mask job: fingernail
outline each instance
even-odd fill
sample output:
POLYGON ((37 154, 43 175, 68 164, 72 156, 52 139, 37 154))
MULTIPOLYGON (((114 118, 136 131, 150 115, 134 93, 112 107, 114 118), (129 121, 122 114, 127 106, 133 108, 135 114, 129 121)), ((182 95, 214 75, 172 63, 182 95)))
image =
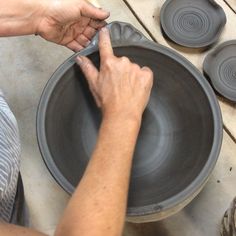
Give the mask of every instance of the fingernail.
POLYGON ((110 12, 107 10, 100 7, 99 9, 110 15, 110 12))
POLYGON ((110 16, 110 12, 106 10, 103 10, 108 14, 106 15, 110 16))
POLYGON ((75 60, 79 66, 80 65, 82 64, 82 60, 81 56, 77 56, 75 60))

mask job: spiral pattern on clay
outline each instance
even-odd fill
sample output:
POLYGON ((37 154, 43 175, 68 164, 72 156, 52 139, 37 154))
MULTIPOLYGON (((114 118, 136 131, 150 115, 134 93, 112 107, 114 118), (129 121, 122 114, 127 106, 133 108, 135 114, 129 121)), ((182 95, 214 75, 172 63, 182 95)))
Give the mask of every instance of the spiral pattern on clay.
POLYGON ((203 11, 203 10, 196 7, 184 7, 186 8, 181 8, 175 12, 174 16, 173 14, 172 24, 174 28, 174 33, 178 36, 182 38, 184 37, 186 38, 190 38, 193 40, 198 40, 205 37, 208 33, 211 22, 206 12, 203 11))
POLYGON ((231 57, 226 59, 227 60, 222 61, 222 62, 219 67, 219 75, 220 79, 223 84, 231 89, 236 90, 236 55, 235 57, 231 57))

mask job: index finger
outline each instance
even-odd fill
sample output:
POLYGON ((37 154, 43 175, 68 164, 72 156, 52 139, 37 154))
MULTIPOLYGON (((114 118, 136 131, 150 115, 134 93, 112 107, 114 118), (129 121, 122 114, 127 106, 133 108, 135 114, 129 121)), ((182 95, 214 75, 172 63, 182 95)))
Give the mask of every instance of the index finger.
POLYGON ((102 61, 107 58, 107 57, 115 55, 113 53, 112 43, 111 45, 111 43, 110 34, 108 29, 104 27, 104 28, 101 29, 99 35, 99 45, 100 57, 101 61, 102 61))

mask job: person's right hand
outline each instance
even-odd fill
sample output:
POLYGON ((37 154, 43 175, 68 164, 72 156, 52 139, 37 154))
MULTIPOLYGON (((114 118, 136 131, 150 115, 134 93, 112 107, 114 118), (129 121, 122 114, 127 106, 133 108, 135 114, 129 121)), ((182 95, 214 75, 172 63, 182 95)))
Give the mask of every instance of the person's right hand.
POLYGON ((87 57, 78 57, 77 62, 81 68, 87 79, 91 92, 92 92, 98 106, 102 109, 103 117, 109 118, 110 117, 119 117, 137 119, 140 121, 144 110, 148 102, 153 82, 153 72, 147 67, 140 68, 140 66, 131 62, 128 58, 124 57, 119 58, 114 56, 109 33, 108 28, 102 28, 99 35, 99 46, 101 63, 99 72, 97 69, 87 57))

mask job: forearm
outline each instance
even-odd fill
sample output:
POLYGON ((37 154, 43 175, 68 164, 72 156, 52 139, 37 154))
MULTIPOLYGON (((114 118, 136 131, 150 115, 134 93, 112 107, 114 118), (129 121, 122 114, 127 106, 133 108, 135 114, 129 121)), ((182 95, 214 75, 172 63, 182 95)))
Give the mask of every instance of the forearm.
POLYGON ((90 235, 103 236, 107 235, 112 236, 121 235, 125 218, 129 181, 133 154, 140 126, 140 122, 131 120, 130 121, 113 119, 109 120, 105 119, 101 126, 97 145, 91 160, 88 166, 85 174, 71 200, 60 225, 57 230, 56 236, 66 235, 71 236, 77 235, 84 236, 90 235))
POLYGON ((14 225, 10 225, 5 223, 0 223, 0 235, 9 236, 48 236, 44 234, 31 229, 26 228, 14 225))
POLYGON ((37 31, 37 24, 38 26, 42 16, 43 11, 42 2, 43 1, 29 0, 0 0, 0 36, 13 36, 24 35, 35 34, 37 31))

